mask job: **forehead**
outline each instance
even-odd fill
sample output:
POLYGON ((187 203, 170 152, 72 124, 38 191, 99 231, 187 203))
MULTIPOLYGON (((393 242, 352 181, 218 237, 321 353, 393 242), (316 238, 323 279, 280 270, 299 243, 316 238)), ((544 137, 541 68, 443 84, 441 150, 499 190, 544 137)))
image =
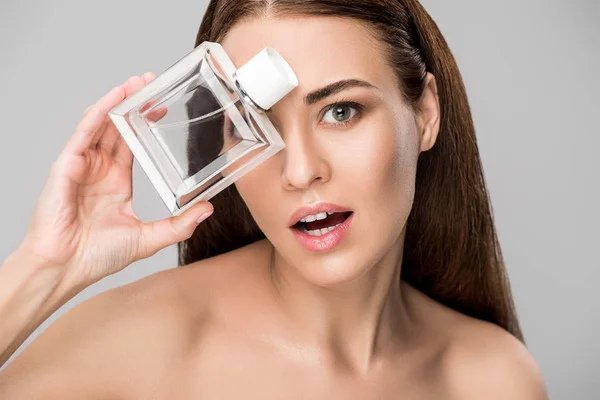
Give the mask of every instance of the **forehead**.
POLYGON ((220 43, 231 58, 236 67, 240 67, 266 46, 273 47, 290 65, 299 79, 299 85, 309 90, 340 79, 354 78, 366 80, 380 87, 385 86, 393 71, 386 65, 383 52, 376 40, 363 24, 355 20, 329 17, 292 17, 278 18, 273 17, 239 21, 234 25, 220 43))

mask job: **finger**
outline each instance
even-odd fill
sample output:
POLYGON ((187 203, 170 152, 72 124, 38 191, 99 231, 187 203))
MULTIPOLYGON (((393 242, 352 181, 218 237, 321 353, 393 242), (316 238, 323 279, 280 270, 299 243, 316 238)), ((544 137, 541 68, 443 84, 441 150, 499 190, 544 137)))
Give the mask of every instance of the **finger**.
POLYGON ((143 78, 145 82, 148 83, 154 79, 155 79, 156 75, 152 72, 147 72, 142 75, 142 80, 143 78))
MULTIPOLYGON (((140 108, 140 113, 142 113, 155 104, 159 100, 157 99, 152 99, 148 101, 140 108)), ((146 72, 146 73, 142 75, 141 79, 147 84, 156 77, 155 76, 152 72, 146 72)))
MULTIPOLYGON (((102 148, 111 153, 119 137, 119 132, 107 115, 106 119, 105 130, 100 130, 98 131, 95 139, 98 147, 102 148)), ((141 77, 133 76, 126 81, 123 85, 125 92, 125 99, 140 89, 145 85, 145 81, 141 77)), ((96 143, 92 142, 92 146, 96 143)))
POLYGON ((142 114, 153 106, 158 102, 158 99, 154 98, 144 103, 140 108, 139 112, 142 114))
POLYGON ((102 126, 109 110, 123 100, 125 95, 124 89, 120 86, 117 86, 104 95, 98 102, 86 109, 85 114, 76 127, 73 134, 67 143, 64 150, 69 153, 77 155, 81 154, 91 147, 97 132, 102 126))
POLYGON ((165 106, 159 106, 147 113, 146 119, 152 122, 156 122, 163 118, 167 113, 169 109, 165 106))
POLYGON ((95 105, 91 105, 89 106, 85 109, 83 113, 82 118, 86 116, 93 107, 95 105))
POLYGON ((191 237, 198 224, 210 216, 214 210, 212 204, 207 201, 202 201, 180 215, 149 223, 143 223, 141 231, 140 243, 138 259, 146 258, 169 246, 187 239, 191 237))
POLYGON ((167 106, 160 105, 153 108, 158 102, 158 99, 154 98, 145 103, 140 109, 140 113, 142 114, 143 118, 149 121, 154 123, 161 119, 166 115, 168 110, 167 106))

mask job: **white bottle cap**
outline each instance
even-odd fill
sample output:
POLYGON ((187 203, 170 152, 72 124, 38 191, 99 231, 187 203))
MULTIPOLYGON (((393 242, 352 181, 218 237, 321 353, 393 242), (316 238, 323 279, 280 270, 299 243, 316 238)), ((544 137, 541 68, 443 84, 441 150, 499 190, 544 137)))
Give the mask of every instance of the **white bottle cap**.
POLYGON ((298 85, 298 80, 295 74, 287 62, 272 47, 265 47, 264 49, 236 71, 238 81, 240 85, 254 103, 265 110, 269 109, 298 85))

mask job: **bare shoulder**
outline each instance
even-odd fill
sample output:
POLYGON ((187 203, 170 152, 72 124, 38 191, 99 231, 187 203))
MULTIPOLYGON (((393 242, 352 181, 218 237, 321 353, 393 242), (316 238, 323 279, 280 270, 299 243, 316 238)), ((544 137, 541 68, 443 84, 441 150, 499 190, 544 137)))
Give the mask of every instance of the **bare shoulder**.
POLYGON ((166 374, 178 374, 176 365, 183 365, 189 351, 189 345, 199 333, 199 326, 211 303, 210 297, 224 289, 240 260, 247 256, 247 250, 240 249, 233 252, 182 267, 164 270, 128 284, 105 291, 73 307, 64 313, 27 346, 0 374, 0 398, 65 398, 65 392, 75 398, 109 398, 130 393, 132 385, 146 388, 151 397, 154 383, 165 382, 166 374))
POLYGON ((103 398, 117 396, 133 380, 156 373, 157 360, 168 358, 177 350, 173 338, 180 333, 183 321, 176 305, 182 302, 176 278, 172 271, 165 270, 132 283, 105 291, 69 309, 28 345, 0 374, 0 398, 72 398, 103 398))
POLYGON ((524 400, 546 400, 547 396, 539 367, 523 343, 500 327, 487 322, 469 319, 458 327, 444 356, 444 371, 447 378, 446 382, 457 399, 469 399, 474 398, 524 400))
MULTIPOLYGON (((483 398, 493 400, 544 400, 548 398, 539 367, 525 345, 511 334, 495 324, 470 317, 447 307, 418 292, 416 303, 420 303, 421 310, 437 321, 431 323, 430 331, 439 336, 443 335, 445 339, 439 341, 438 371, 442 379, 443 389, 448 399, 478 399, 483 398)), ((417 292, 413 287, 411 291, 417 292)))

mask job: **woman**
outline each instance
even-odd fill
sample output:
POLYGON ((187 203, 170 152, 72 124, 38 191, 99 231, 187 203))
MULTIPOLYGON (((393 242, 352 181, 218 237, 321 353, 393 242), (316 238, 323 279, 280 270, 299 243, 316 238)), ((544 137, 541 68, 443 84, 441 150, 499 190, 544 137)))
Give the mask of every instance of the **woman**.
POLYGON ((70 310, 21 353, 0 375, 0 398, 279 398, 542 399, 547 398, 537 366, 523 344, 497 240, 466 95, 456 63, 436 26, 417 0, 277 1, 220 0, 210 2, 195 42, 219 41, 238 67, 268 44, 288 60, 300 84, 268 113, 284 140, 287 147, 208 203, 200 203, 181 216, 149 224, 140 223, 131 209, 131 154, 106 116, 106 111, 154 77, 133 78, 101 99, 84 117, 52 169, 24 242, 3 265, 0 282, 13 282, 3 303, 2 320, 11 322, 3 335, 4 361, 41 321, 84 287, 172 244, 180 242, 180 268, 161 272, 97 296, 70 310), (196 227, 214 207, 214 215, 196 227))

